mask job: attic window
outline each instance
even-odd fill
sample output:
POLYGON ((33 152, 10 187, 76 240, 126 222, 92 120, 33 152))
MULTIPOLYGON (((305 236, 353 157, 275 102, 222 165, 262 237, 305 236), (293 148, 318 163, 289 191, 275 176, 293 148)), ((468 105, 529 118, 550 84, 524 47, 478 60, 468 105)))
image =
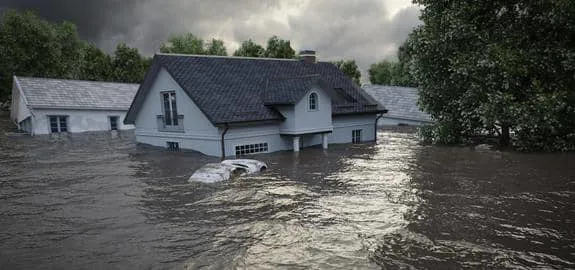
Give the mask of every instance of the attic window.
POLYGON ((309 109, 310 111, 314 111, 318 110, 318 97, 317 93, 314 92, 310 94, 308 99, 309 109))

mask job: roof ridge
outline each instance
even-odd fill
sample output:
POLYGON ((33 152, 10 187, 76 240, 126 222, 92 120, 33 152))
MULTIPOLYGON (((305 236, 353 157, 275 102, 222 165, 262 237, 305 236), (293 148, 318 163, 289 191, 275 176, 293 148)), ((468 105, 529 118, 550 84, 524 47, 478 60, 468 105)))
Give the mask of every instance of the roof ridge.
POLYGON ((214 58, 218 58, 239 59, 244 59, 261 60, 274 61, 272 60, 279 61, 290 61, 295 62, 300 60, 296 59, 277 58, 263 57, 257 57, 235 56, 231 55, 233 56, 210 55, 190 54, 168 53, 156 52, 155 55, 168 56, 192 57, 214 58))
POLYGON ((136 86, 140 84, 134 83, 126 83, 120 82, 102 81, 85 80, 73 79, 68 79, 56 78, 42 77, 22 76, 15 76, 17 75, 13 76, 18 79, 35 79, 39 80, 58 81, 81 82, 96 83, 98 83, 117 84, 124 85, 131 85, 136 86))

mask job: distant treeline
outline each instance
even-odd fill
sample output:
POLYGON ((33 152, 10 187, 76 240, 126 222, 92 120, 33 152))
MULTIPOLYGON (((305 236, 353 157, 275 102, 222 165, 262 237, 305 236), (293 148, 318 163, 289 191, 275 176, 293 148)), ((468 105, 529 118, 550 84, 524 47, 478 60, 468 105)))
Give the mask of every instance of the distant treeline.
MULTIPOLYGON (((141 54, 137 48, 133 48, 123 43, 118 44, 114 52, 109 55, 93 44, 81 39, 75 25, 69 22, 51 23, 37 16, 34 12, 28 11, 19 12, 12 10, 5 13, 0 24, 0 102, 10 99, 12 79, 13 75, 101 81, 110 81, 132 83, 140 83, 143 79, 145 73, 151 62, 151 58, 141 54)), ((169 37, 167 41, 160 45, 160 52, 171 53, 215 55, 227 55, 227 49, 223 41, 218 39, 204 40, 190 33, 178 33, 169 37)), ((268 40, 264 47, 250 39, 242 42, 240 47, 232 54, 235 56, 282 58, 294 58, 298 57, 289 40, 284 40, 272 35, 268 40)), ((395 79, 403 68, 398 68, 397 63, 385 61, 371 66, 369 73, 371 83, 400 83, 404 81, 395 79)), ((355 60, 341 60, 332 62, 357 83, 360 84, 361 74, 355 60)))

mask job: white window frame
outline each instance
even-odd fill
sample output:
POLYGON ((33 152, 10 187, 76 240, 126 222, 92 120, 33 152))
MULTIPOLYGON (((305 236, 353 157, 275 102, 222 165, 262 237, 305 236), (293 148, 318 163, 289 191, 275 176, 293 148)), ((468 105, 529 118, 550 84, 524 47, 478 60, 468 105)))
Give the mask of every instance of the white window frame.
POLYGON ((109 125, 109 130, 113 131, 115 130, 115 131, 119 130, 119 121, 120 117, 116 115, 110 115, 109 117, 108 115, 109 125), (117 129, 112 129, 112 119, 115 118, 116 118, 116 128, 117 129))
POLYGON ((164 120, 164 125, 167 126, 178 126, 180 125, 177 112, 178 112, 177 107, 177 98, 176 91, 161 91, 160 94, 162 107, 162 111, 161 115, 163 116, 164 120), (170 123, 167 122, 166 108, 165 106, 164 97, 166 94, 169 95, 169 99, 170 99, 168 103, 169 108, 168 108, 170 116, 170 123), (175 111, 174 108, 174 104, 172 103, 175 103, 175 111), (172 102, 172 97, 174 100, 174 102, 172 102), (177 120, 177 124, 173 124, 176 122, 177 120), (173 113, 176 112, 176 114, 173 113))
POLYGON ((48 115, 48 128, 50 132, 50 134, 62 133, 66 133, 70 132, 69 117, 68 115, 48 115), (52 127, 51 118, 54 117, 56 118, 57 129, 58 131, 57 132, 53 132, 52 127), (61 118, 62 118, 66 119, 64 120, 66 124, 66 131, 62 131, 61 118))
POLYGON ((312 92, 308 95, 307 99, 308 103, 308 111, 318 111, 319 109, 319 94, 316 92, 312 92), (312 109, 311 107, 312 103, 311 100, 312 96, 315 96, 315 108, 312 109))
POLYGON ((263 143, 258 143, 239 145, 235 145, 234 147, 235 155, 238 156, 244 156, 263 153, 268 153, 269 151, 269 146, 267 142, 261 142, 263 143))

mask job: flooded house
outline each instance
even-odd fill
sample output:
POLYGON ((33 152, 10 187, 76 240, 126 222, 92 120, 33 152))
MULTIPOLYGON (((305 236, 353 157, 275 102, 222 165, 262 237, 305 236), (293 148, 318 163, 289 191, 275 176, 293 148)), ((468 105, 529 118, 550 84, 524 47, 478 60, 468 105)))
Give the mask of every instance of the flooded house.
POLYGON ((302 51, 299 59, 278 59, 218 56, 167 54, 160 53, 156 54, 127 114, 124 124, 134 124, 136 140, 140 143, 168 148, 194 150, 210 156, 237 156, 286 150, 298 151, 302 148, 316 145, 325 148, 334 143, 358 143, 376 140, 376 121, 387 111, 333 64, 316 60, 315 51, 302 51))
POLYGON ((385 85, 374 85, 366 84, 361 87, 389 111, 378 121, 378 127, 391 126, 419 126, 433 123, 431 116, 421 110, 417 103, 419 97, 417 88, 385 85))
POLYGON ((19 130, 32 135, 37 135, 59 133, 77 133, 91 131, 126 130, 135 126, 123 124, 123 120, 140 85, 134 84, 56 79, 48 78, 26 77, 13 76, 12 100, 10 115, 11 120, 17 125, 19 130))

